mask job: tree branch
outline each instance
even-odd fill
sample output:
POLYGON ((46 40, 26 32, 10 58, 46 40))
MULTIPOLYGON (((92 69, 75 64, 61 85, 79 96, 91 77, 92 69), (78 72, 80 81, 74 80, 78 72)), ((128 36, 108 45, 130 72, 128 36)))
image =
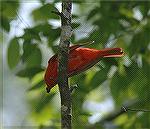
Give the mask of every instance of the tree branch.
POLYGON ((61 128, 64 129, 70 129, 72 128, 71 123, 71 94, 70 89, 68 85, 67 69, 68 59, 69 48, 70 42, 70 38, 72 34, 71 21, 71 14, 72 4, 71 0, 62 0, 62 11, 60 16, 61 18, 61 34, 59 48, 58 61, 59 59, 58 68, 58 82, 60 94, 61 100, 61 128))
POLYGON ((113 112, 109 114, 96 123, 90 127, 88 128, 91 129, 96 129, 96 128, 104 126, 105 123, 112 121, 121 115, 125 113, 132 112, 130 111, 135 112, 140 112, 138 111, 143 112, 150 112, 150 110, 144 109, 132 109, 133 105, 135 107, 139 105, 143 105, 144 107, 145 103, 147 103, 150 101, 147 101, 135 99, 131 100, 127 101, 129 102, 124 103, 122 107, 119 109, 112 111, 113 112))

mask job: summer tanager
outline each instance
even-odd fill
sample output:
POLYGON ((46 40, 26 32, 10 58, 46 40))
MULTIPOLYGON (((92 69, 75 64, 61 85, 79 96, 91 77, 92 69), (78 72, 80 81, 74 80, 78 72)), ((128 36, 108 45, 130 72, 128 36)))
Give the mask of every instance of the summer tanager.
MULTIPOLYGON (((73 76, 82 72, 90 68, 98 62, 103 58, 112 57, 121 57, 123 54, 122 48, 107 48, 100 50, 90 48, 86 48, 80 47, 84 45, 83 44, 81 45, 75 45, 70 47, 69 49, 68 66, 67 70, 68 76, 69 77, 73 76)), ((56 85, 57 83, 58 74, 57 70, 58 66, 58 55, 56 54, 50 58, 48 62, 48 66, 45 73, 44 79, 47 86, 47 92, 50 92, 50 89, 56 85)), ((89 44, 88 42, 87 44, 89 44)))

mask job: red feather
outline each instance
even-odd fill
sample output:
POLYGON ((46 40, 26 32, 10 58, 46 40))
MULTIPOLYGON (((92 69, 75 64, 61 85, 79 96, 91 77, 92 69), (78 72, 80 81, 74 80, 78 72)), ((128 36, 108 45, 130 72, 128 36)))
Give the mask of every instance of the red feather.
MULTIPOLYGON (((101 50, 94 49, 88 48, 82 48, 80 47, 84 45, 73 45, 75 46, 71 46, 70 48, 68 60, 68 66, 67 70, 68 74, 68 77, 70 77, 74 75, 78 74, 90 68, 98 62, 99 62, 100 59, 110 57, 121 57, 123 54, 123 52, 121 48, 108 48, 101 50)), ((56 53, 54 56, 52 56, 48 62, 48 66, 46 70, 44 79, 46 84, 47 84, 47 91, 49 92, 52 87, 54 87, 57 83, 57 79, 58 75, 57 71, 58 63, 58 57, 56 53)))

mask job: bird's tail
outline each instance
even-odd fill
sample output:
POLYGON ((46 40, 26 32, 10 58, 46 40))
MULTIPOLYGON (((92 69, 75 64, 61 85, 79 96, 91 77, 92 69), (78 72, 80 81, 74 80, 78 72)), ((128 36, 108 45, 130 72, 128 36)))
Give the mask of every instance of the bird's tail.
POLYGON ((101 56, 105 57, 103 58, 108 57, 120 57, 124 55, 124 53, 122 49, 123 48, 106 48, 102 50, 100 50, 101 56))

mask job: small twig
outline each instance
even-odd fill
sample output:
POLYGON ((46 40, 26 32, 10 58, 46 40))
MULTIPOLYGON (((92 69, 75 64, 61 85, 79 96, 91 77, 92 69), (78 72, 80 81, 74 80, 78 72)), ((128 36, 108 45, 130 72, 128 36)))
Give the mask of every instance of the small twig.
POLYGON ((70 91, 72 94, 74 90, 78 88, 78 85, 76 84, 70 87, 70 91))
MULTIPOLYGON (((127 107, 130 107, 137 104, 137 103, 141 103, 141 104, 144 102, 136 99, 132 99, 134 100, 131 100, 124 104, 123 105, 121 108, 122 109, 118 109, 114 111, 108 115, 103 117, 99 122, 96 123, 101 124, 102 124, 106 122, 111 121, 115 119, 121 115, 128 112, 128 111, 135 110, 127 107), (125 105, 127 106, 124 106, 125 105)), ((149 111, 147 110, 139 110, 142 111, 149 111)), ((97 124, 93 125, 93 126, 97 126, 95 125, 97 124)), ((138 110, 139 111, 137 108, 136 111, 138 110)))
POLYGON ((121 109, 122 110, 125 112, 131 111, 138 112, 138 111, 143 112, 150 112, 150 110, 142 109, 133 109, 122 106, 121 109))

